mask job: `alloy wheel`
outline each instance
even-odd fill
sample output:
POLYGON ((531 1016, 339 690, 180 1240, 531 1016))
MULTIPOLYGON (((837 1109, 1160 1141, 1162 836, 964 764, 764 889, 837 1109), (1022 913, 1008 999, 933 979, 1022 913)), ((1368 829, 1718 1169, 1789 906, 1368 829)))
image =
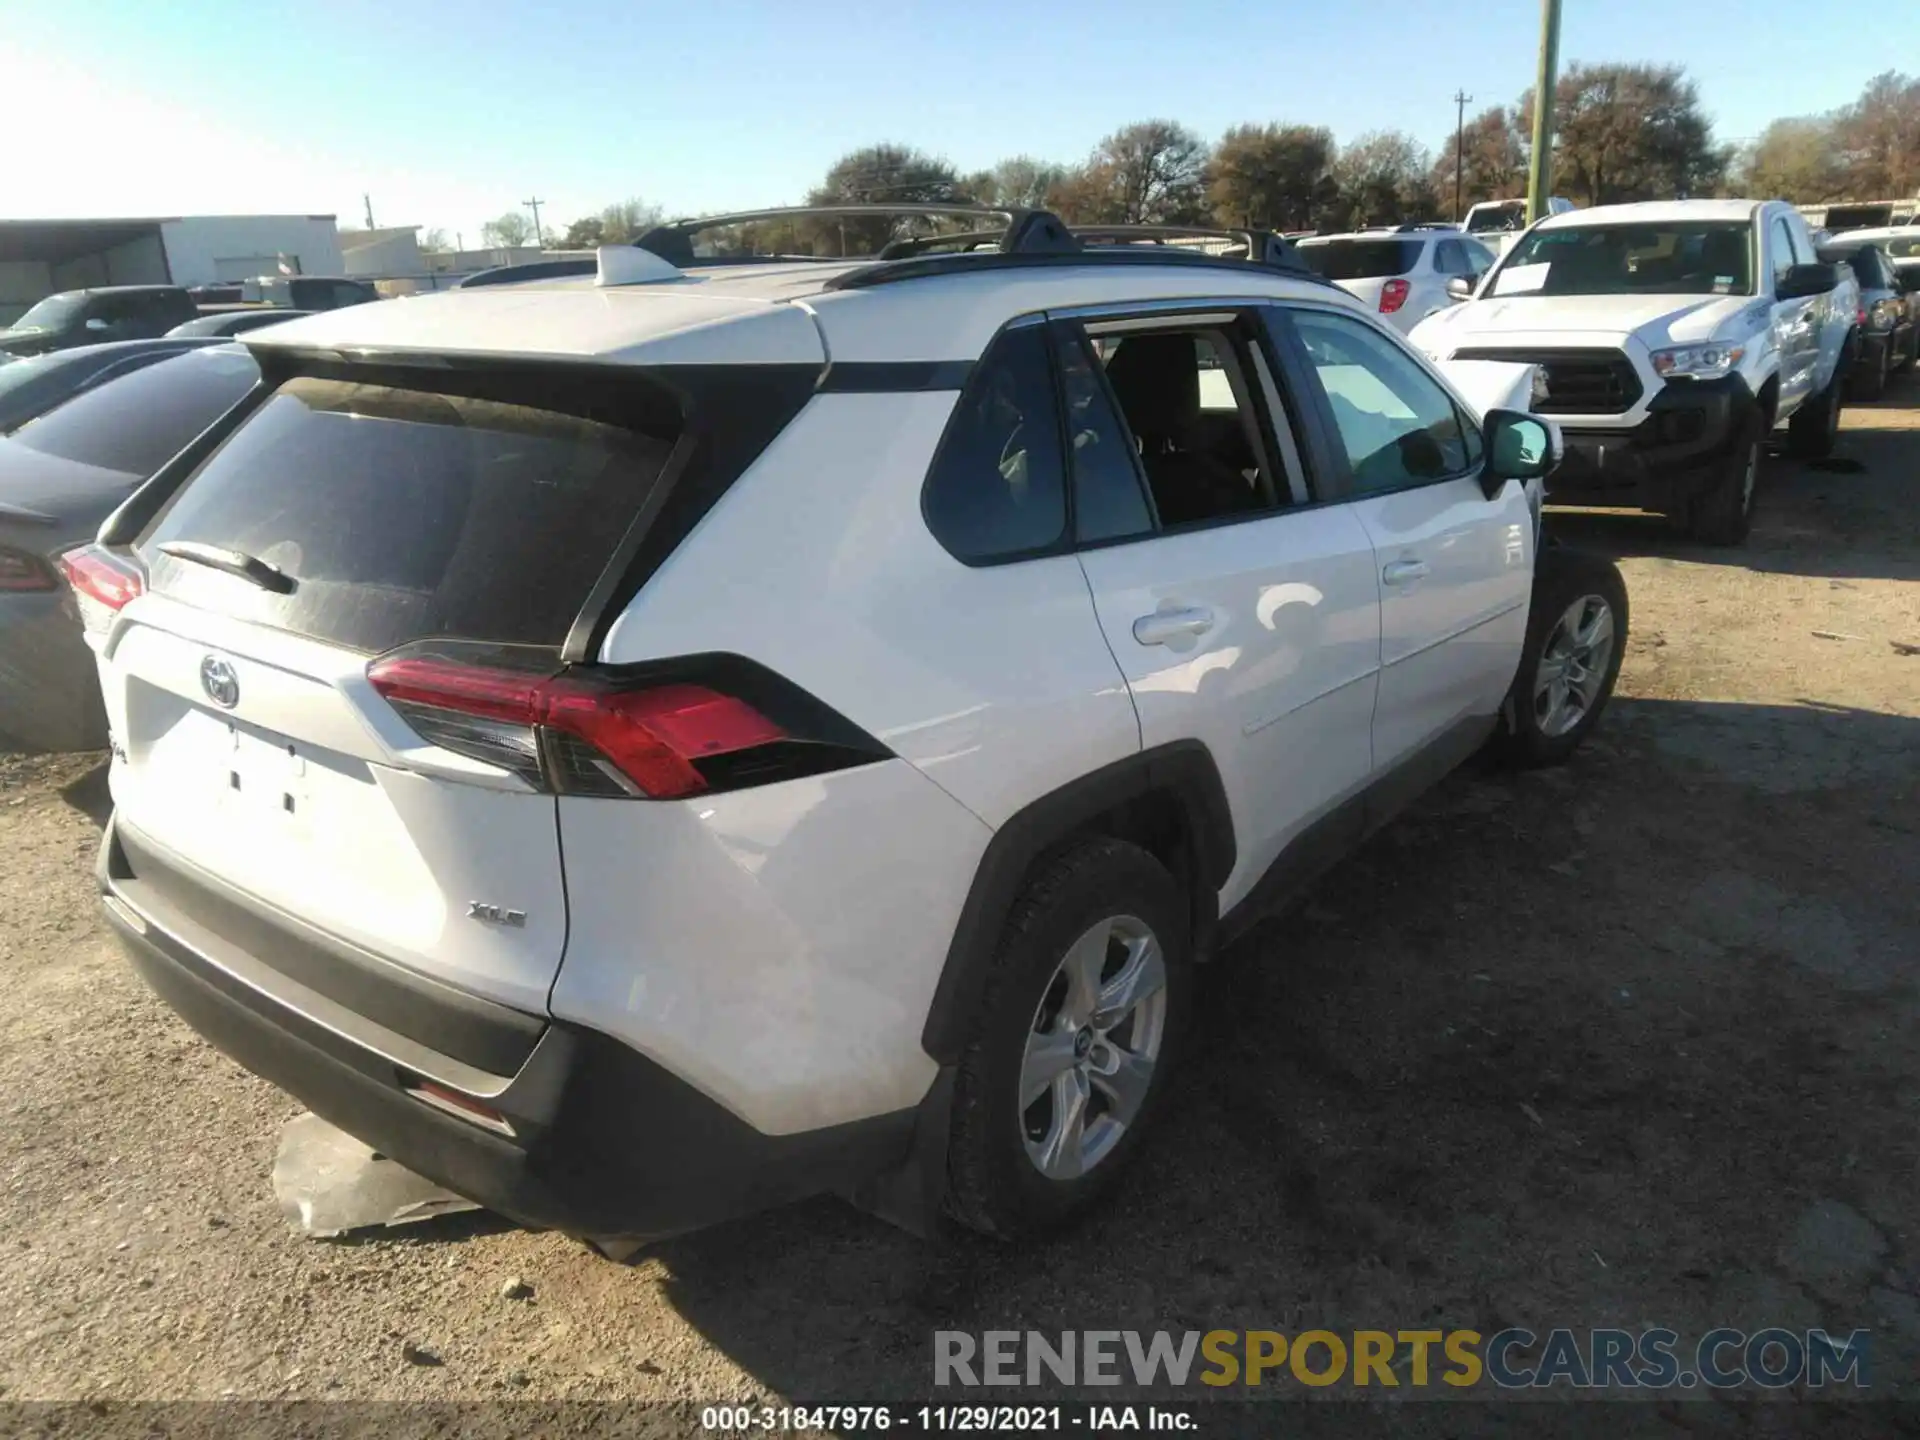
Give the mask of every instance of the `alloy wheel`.
POLYGON ((1108 1156, 1137 1118, 1153 1083, 1167 1025, 1167 971, 1162 946, 1151 928, 1134 916, 1116 915, 1094 924, 1068 948, 1037 1006, 1022 1058, 1018 1097, 1021 1137, 1030 1162, 1048 1179, 1067 1182, 1089 1173, 1108 1156))
POLYGON ((1536 724, 1543 737, 1556 738, 1572 731, 1593 711, 1607 678, 1616 641, 1616 628, 1612 607, 1602 595, 1588 594, 1572 602, 1558 619, 1543 648, 1534 681, 1533 701, 1536 724))

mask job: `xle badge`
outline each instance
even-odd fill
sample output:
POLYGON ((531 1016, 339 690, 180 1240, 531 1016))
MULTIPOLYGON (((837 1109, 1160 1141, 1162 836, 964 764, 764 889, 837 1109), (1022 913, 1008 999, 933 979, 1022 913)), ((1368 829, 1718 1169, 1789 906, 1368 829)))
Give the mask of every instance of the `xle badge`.
POLYGON ((507 908, 477 901, 469 901, 467 916, 490 924, 524 928, 528 916, 524 910, 507 908))

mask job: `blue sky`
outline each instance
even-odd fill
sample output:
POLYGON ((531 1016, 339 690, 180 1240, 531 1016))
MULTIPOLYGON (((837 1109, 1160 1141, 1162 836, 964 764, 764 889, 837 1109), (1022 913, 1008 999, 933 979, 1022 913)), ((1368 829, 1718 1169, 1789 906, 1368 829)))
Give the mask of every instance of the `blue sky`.
MULTIPOLYGON (((908 142, 975 169, 1011 153, 1076 160, 1118 124, 1160 115, 1182 120, 1211 139, 1234 122, 1275 120, 1325 124, 1344 140, 1376 127, 1405 129, 1430 146, 1450 133, 1456 87, 1485 103, 1513 101, 1533 80, 1538 0, 1277 0, 1237 7, 1214 0, 1111 0, 1099 5, 993 0, 868 5, 619 0, 387 0, 338 0, 320 7, 200 0, 6 0, 0 50, 9 124, 0 217, 332 211, 356 221, 370 191, 377 223, 441 226, 474 244, 482 221, 535 195, 546 220, 563 221, 632 194, 682 213, 795 201, 843 151, 881 139, 908 142)), ((1732 7, 1657 0, 1565 0, 1562 58, 1685 63, 1723 140, 1749 138, 1775 116, 1827 110, 1853 99, 1875 68, 1859 45, 1786 43, 1805 28, 1806 0, 1742 0, 1732 7)))

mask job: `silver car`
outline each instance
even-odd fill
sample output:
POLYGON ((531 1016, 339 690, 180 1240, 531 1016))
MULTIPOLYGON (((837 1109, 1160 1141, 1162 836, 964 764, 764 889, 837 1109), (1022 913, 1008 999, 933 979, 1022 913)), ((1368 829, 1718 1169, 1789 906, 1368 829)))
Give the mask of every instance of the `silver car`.
POLYGON ((243 346, 219 345, 168 358, 80 394, 0 441, 0 748, 51 750, 94 749, 106 745, 106 725, 93 656, 84 643, 73 596, 59 574, 58 556, 92 538, 101 523, 136 487, 241 398, 257 382, 258 369, 243 346))

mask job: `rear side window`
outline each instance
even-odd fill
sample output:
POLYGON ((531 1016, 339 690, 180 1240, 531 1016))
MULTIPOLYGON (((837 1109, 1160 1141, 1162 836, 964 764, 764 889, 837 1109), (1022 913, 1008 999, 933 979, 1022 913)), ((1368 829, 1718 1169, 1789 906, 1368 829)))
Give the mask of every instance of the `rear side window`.
POLYGON ((1298 247, 1302 258, 1322 277, 1335 281, 1397 276, 1407 273, 1417 264, 1422 248, 1422 241, 1397 239, 1304 242, 1298 247))
POLYGON ((146 478, 235 404, 258 380, 258 369, 244 349, 223 346, 190 352, 166 359, 90 389, 20 429, 12 438, 19 444, 81 463, 146 478))
POLYGON ((1032 555, 1058 545, 1066 528, 1065 468, 1045 328, 1025 324, 1005 332, 979 361, 949 423, 922 494, 923 513, 931 532, 950 553, 965 563, 980 564, 1032 555))
POLYGON ((516 403, 307 376, 284 384, 186 483, 142 543, 155 588, 190 603, 365 652, 380 652, 423 637, 447 636, 506 644, 559 646, 665 466, 676 435, 647 433, 516 403), (168 541, 198 542, 263 560, 293 580, 291 593, 276 593, 158 551, 168 541))

